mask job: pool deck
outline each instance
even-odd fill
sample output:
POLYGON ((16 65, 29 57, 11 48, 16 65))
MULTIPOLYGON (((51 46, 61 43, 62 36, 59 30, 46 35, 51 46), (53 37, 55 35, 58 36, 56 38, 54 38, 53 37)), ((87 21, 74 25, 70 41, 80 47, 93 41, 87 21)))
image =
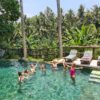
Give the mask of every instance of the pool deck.
MULTIPOLYGON (((78 58, 74 61, 72 62, 75 63, 78 67, 82 67, 85 68, 83 67, 88 68, 99 70, 100 70, 100 66, 97 65, 97 60, 93 60, 89 63, 91 64, 81 64, 81 61, 80 60, 82 59, 78 58)), ((67 64, 71 65, 72 63, 71 62, 67 62, 67 64)))

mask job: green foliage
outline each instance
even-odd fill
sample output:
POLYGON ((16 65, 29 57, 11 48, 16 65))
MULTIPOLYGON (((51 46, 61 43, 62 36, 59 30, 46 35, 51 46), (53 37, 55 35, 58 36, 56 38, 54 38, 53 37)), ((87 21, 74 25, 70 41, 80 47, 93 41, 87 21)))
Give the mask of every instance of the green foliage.
POLYGON ((28 56, 27 60, 30 61, 42 62, 44 61, 44 60, 40 58, 38 59, 34 58, 30 56, 28 56))
POLYGON ((84 18, 84 13, 85 13, 84 9, 85 9, 83 5, 80 5, 79 9, 78 10, 78 17, 80 18, 84 18))
POLYGON ((0 45, 2 45, 2 41, 5 41, 7 44, 10 40, 10 38, 14 30, 13 24, 15 20, 16 21, 18 19, 20 14, 19 9, 19 5, 17 0, 0 0, 0 45))
MULTIPOLYGON (((92 14, 94 19, 94 23, 98 29, 99 27, 100 29, 100 6, 94 5, 93 9, 92 10, 92 14)), ((100 32, 100 31, 99 30, 99 32, 100 32)))
MULTIPOLYGON (((82 5, 81 4, 78 10, 78 14, 76 16, 73 11, 73 10, 70 9, 64 16, 63 13, 63 9, 62 12, 62 24, 63 46, 70 45, 98 45, 99 41, 100 31, 99 27, 96 27, 95 21, 94 19, 94 15, 96 20, 96 15, 98 20, 99 13, 98 12, 100 11, 98 6, 96 6, 91 10, 89 10, 85 11, 85 7, 82 5), (93 11, 96 11, 96 13, 93 13, 93 11)), ((34 49, 37 48, 37 49, 42 48, 57 48, 58 46, 58 42, 57 25, 57 21, 56 23, 57 18, 53 12, 48 6, 44 12, 40 12, 40 14, 31 18, 27 18, 26 15, 24 20, 25 22, 25 29, 27 41, 27 44, 28 48, 34 49)), ((16 29, 13 36, 14 37, 13 41, 14 39, 13 43, 15 47, 22 47, 21 45, 22 35, 20 31, 20 23, 18 23, 14 25, 16 29)), ((99 23, 99 19, 97 22, 99 23)))
POLYGON ((88 26, 84 25, 81 27, 81 30, 76 27, 77 28, 73 27, 68 31, 67 29, 66 31, 68 42, 67 44, 74 45, 96 45, 97 44, 99 39, 98 36, 96 28, 94 24, 89 24, 91 25, 86 25, 88 26))
POLYGON ((27 41, 28 47, 33 49, 36 48, 45 48, 52 47, 56 47, 55 42, 56 44, 56 38, 55 40, 56 34, 56 21, 55 16, 52 10, 48 7, 47 7, 45 11, 44 12, 43 14, 41 11, 39 16, 35 16, 31 18, 25 20, 26 25, 26 29, 27 41))
MULTIPOLYGON (((77 15, 74 14, 73 10, 70 9, 67 13, 63 14, 63 9, 62 12, 62 24, 63 46, 70 45, 94 45, 94 44, 98 45, 99 41, 100 31, 99 27, 95 26, 97 25, 96 23, 98 22, 99 24, 99 20, 97 20, 99 15, 100 7, 96 6, 91 10, 89 10, 85 11, 85 7, 82 5, 80 5, 77 15), (93 12, 96 11, 95 13, 93 12), (95 19, 94 17, 95 15, 95 19), (97 19, 96 17, 97 15, 97 19)), ((51 10, 48 6, 44 12, 40 12, 40 14, 31 18, 27 18, 26 15, 24 20, 25 22, 25 28, 27 44, 27 48, 33 49, 38 48, 36 49, 43 48, 57 48, 58 46, 58 42, 57 25, 57 21, 56 23, 57 18, 52 10, 51 10)), ((15 23, 14 25, 16 30, 14 32, 12 36, 12 42, 9 44, 13 47, 19 48, 21 47, 22 49, 22 35, 20 31, 20 23, 15 23)))
POLYGON ((18 54, 15 54, 17 53, 13 50, 10 50, 6 52, 5 58, 7 59, 11 59, 11 58, 15 59, 19 59, 20 58, 18 54))
MULTIPOLYGON (((77 12, 76 13, 71 9, 70 8, 67 12, 63 13, 63 9, 61 9, 62 15, 62 34, 63 46, 70 45, 100 45, 100 7, 96 5, 90 10, 85 10, 85 7, 82 5, 81 4, 77 12)), ((46 54, 47 54, 47 52, 44 52, 45 60, 47 60, 49 58, 50 60, 59 55, 55 54, 57 55, 52 54, 53 53, 55 53, 55 50, 58 54, 59 49, 57 49, 59 45, 57 44, 59 43, 57 29, 57 17, 54 13, 51 8, 47 7, 45 11, 44 12, 40 12, 40 14, 32 17, 31 18, 27 18, 27 16, 24 17, 25 27, 25 31, 27 44, 27 48, 30 49, 37 49, 48 48, 48 50, 52 55, 51 54, 48 58, 46 54), (52 48, 53 50, 54 51, 50 51, 49 49, 52 48)), ((20 15, 19 9, 19 5, 17 0, 0 0, 0 42, 0 47, 7 48, 22 48, 22 35, 20 27, 21 23, 20 22, 16 22, 20 15)), ((11 53, 13 58, 15 53, 14 52, 12 53, 12 52, 8 54, 8 57, 10 57, 11 53)))

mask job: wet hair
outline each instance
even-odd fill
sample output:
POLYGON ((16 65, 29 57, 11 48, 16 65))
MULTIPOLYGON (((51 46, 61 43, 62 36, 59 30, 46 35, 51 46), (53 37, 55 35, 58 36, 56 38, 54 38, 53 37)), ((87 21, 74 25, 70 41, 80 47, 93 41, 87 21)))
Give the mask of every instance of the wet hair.
POLYGON ((28 72, 27 68, 24 72, 24 73, 28 73, 28 72))
POLYGON ((18 76, 21 76, 22 74, 22 72, 18 72, 18 76))
POLYGON ((56 59, 54 59, 53 62, 57 63, 59 61, 56 59))
POLYGON ((41 64, 42 68, 46 68, 46 65, 43 63, 41 64))
POLYGON ((31 68, 35 66, 34 64, 30 64, 30 66, 31 68))
POLYGON ((72 67, 75 67, 75 63, 74 64, 73 62, 72 67))

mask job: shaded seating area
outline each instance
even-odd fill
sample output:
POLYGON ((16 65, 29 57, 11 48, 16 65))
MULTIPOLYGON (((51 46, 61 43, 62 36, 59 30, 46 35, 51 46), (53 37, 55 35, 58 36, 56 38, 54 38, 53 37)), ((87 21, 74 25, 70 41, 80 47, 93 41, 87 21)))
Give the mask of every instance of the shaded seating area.
MULTIPOLYGON (((65 60, 65 64, 69 65, 69 68, 74 62, 78 68, 85 68, 83 67, 93 69, 100 70, 100 64, 99 66, 100 62, 100 54, 98 49, 97 52, 95 50, 100 48, 100 46, 95 46, 97 47, 91 46, 73 46, 75 47, 71 46, 69 47, 68 45, 68 49, 66 48, 64 48, 65 51, 70 49, 69 55, 62 58, 58 58, 58 61, 57 59, 56 64, 61 64, 62 65, 64 61, 60 60, 63 59, 65 60), (98 59, 97 60, 97 55, 99 55, 98 59)), ((65 54, 68 52, 63 53, 65 54)))
MULTIPOLYGON (((93 47, 95 46, 76 46, 78 47, 74 46, 76 47, 71 46, 70 48, 70 52, 68 56, 64 57, 65 60, 67 65, 71 65, 69 67, 73 64, 71 63, 75 63, 78 68, 80 69, 85 67, 86 68, 94 69, 99 70, 100 70, 100 64, 99 66, 100 62, 100 55, 97 60, 96 55, 97 57, 96 53, 97 54, 99 55, 100 53, 98 52, 99 53, 95 52, 95 48, 96 49, 100 48, 99 46, 93 47), (76 55, 75 59, 71 59, 72 57, 70 55, 74 56, 73 55, 74 50, 78 53, 74 54, 76 55), (74 48, 76 49, 71 49, 74 48), (83 51, 84 49, 84 53, 83 51)), ((67 49, 66 47, 65 51, 67 49)))
POLYGON ((69 54, 69 55, 65 57, 65 61, 70 62, 71 62, 77 58, 77 50, 76 49, 72 49, 69 54))
POLYGON ((90 63, 92 59, 92 51, 85 51, 83 56, 80 61, 81 61, 81 64, 90 64, 90 63))
POLYGON ((97 61, 97 65, 100 66, 100 56, 99 56, 97 61))

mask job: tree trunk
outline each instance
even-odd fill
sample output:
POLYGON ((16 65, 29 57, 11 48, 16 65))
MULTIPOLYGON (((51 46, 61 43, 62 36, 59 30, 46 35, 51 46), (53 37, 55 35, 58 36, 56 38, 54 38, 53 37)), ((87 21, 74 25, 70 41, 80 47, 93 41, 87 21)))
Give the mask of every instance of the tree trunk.
POLYGON ((58 34, 59 46, 59 51, 60 57, 63 57, 63 50, 62 43, 62 39, 61 26, 61 11, 60 4, 60 0, 56 0, 57 4, 57 16, 58 14, 57 21, 58 30, 58 34))
POLYGON ((24 1, 20 0, 21 13, 21 30, 23 38, 23 52, 24 56, 23 54, 24 58, 25 60, 27 57, 27 51, 26 42, 25 29, 24 20, 23 7, 23 2, 24 1))

